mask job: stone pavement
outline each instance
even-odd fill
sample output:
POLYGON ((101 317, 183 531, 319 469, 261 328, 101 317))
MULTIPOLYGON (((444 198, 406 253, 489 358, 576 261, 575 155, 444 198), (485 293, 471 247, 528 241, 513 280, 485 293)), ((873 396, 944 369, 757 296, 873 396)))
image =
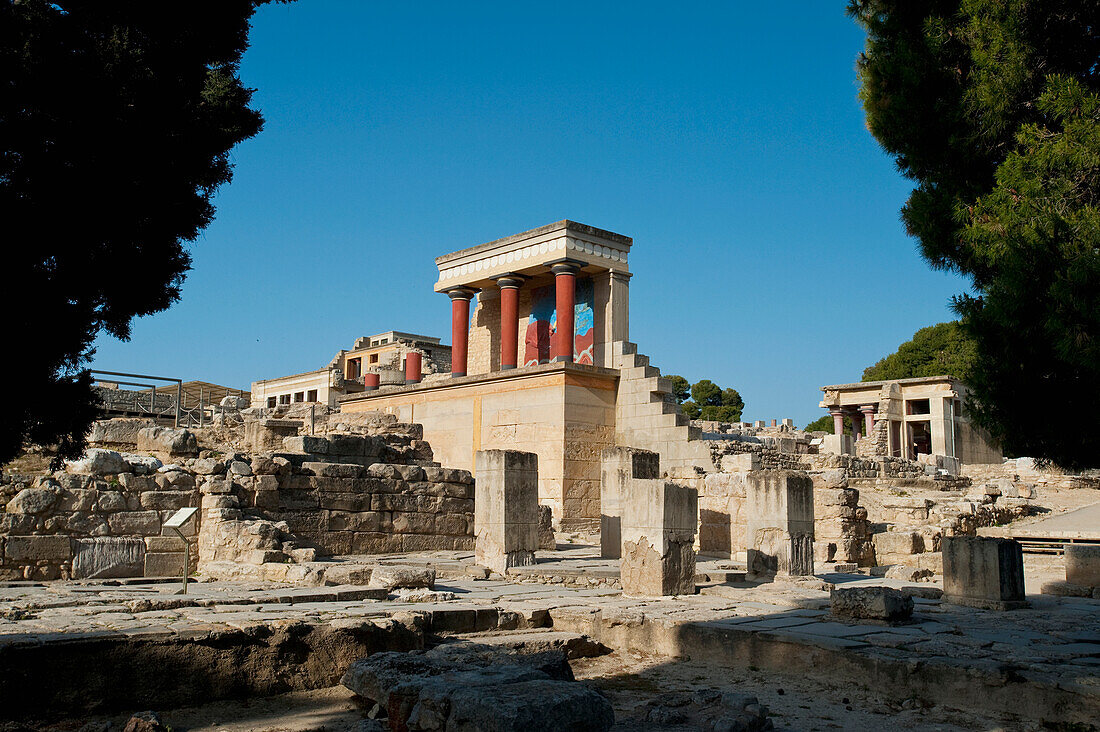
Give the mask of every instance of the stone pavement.
POLYGON ((519 627, 546 627, 584 633, 615 649, 629 647, 720 663, 794 669, 842 684, 907 684, 930 695, 954 693, 961 704, 1005 704, 1015 696, 1045 718, 1069 704, 1068 719, 1100 715, 1100 601, 1029 594, 1030 608, 1007 612, 984 611, 940 603, 938 586, 850 575, 827 575, 790 582, 754 585, 739 581, 740 575, 729 562, 700 562, 700 573, 713 577, 697 595, 649 600, 623 597, 614 586, 614 560, 600 560, 591 547, 582 546, 540 555, 539 576, 481 579, 470 575, 470 552, 440 552, 370 557, 374 563, 431 564, 441 574, 435 589, 456 594, 457 599, 440 602, 407 602, 360 587, 297 587, 262 583, 192 582, 184 596, 177 581, 146 584, 111 582, 8 583, 0 589, 0 648, 40 646, 81 638, 190 639, 221 630, 293 623, 323 625, 385 618, 412 611, 431 618, 432 629, 471 632, 505 628, 504 617, 520 618, 519 627), (885 584, 913 591, 916 607, 912 623, 896 626, 838 622, 829 614, 829 585, 885 584))

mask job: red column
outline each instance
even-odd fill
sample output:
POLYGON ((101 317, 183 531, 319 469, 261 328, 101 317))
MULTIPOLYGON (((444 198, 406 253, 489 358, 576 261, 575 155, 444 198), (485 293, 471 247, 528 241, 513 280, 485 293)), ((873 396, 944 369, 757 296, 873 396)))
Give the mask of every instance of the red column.
POLYGON ((422 354, 413 350, 406 353, 405 366, 405 384, 415 384, 421 382, 422 370, 422 354))
POLYGON ((852 427, 853 447, 854 449, 854 442, 858 441, 861 437, 860 413, 858 409, 851 413, 852 427))
POLYGON ((868 436, 872 434, 874 423, 874 415, 877 407, 870 405, 860 406, 860 410, 864 417, 865 431, 868 436))
POLYGON ((518 290, 522 280, 518 277, 502 277, 497 280, 500 291, 500 308, 501 314, 500 335, 501 343, 500 370, 508 370, 516 368, 518 363, 518 290))
POLYGON ((575 331, 575 283, 577 268, 574 264, 563 263, 553 265, 552 270, 555 276, 557 326, 555 334, 551 344, 551 361, 560 361, 571 362, 573 358, 575 331))
POLYGON ((834 421, 834 434, 840 435, 844 435, 843 411, 838 408, 833 408, 828 410, 834 421))
POLYGON ((364 386, 366 391, 378 390, 380 383, 380 378, 378 373, 366 373, 364 376, 364 386))
POLYGON ((452 303, 452 346, 451 355, 452 377, 466 376, 467 366, 469 314, 470 300, 474 293, 470 290, 461 288, 447 291, 452 303))

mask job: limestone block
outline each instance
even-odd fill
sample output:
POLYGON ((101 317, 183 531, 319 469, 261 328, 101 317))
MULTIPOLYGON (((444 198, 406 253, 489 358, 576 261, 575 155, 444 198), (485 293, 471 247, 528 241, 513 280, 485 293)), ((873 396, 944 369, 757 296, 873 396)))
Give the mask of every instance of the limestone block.
POLYGON ((370 576, 369 582, 371 586, 393 590, 397 588, 434 588, 436 577, 435 568, 392 565, 383 565, 374 568, 370 576))
POLYGON ((622 534, 621 527, 624 496, 632 479, 657 479, 660 474, 658 453, 629 447, 611 447, 603 450, 601 454, 600 513, 601 558, 620 558, 622 549, 622 534))
POLYGON ((18 492, 7 504, 6 512, 12 514, 40 514, 45 513, 54 507, 61 500, 61 493, 58 489, 36 488, 26 488, 18 492))
POLYGON ((155 457, 147 455, 136 455, 123 453, 122 456, 130 472, 140 475, 145 475, 157 472, 163 465, 162 461, 155 457))
POLYGON ((147 552, 145 556, 142 571, 142 576, 149 577, 183 577, 184 553, 159 553, 147 552))
POLYGON ((872 535, 872 540, 875 547, 876 555, 880 557, 891 555, 910 555, 923 553, 925 547, 924 538, 920 533, 909 531, 888 531, 872 535))
POLYGON ((869 619, 896 622, 905 621, 911 617, 914 606, 912 597, 892 588, 879 586, 875 587, 840 587, 832 589, 830 593, 831 612, 838 617, 856 620, 869 619))
POLYGON ((621 581, 624 594, 634 596, 656 596, 694 594, 695 558, 694 543, 698 511, 698 490, 659 479, 643 479, 633 478, 623 496, 621 581))
POLYGON ((88 443, 93 444, 135 446, 138 441, 138 432, 142 429, 156 426, 154 422, 146 419, 117 418, 108 420, 100 420, 93 422, 87 437, 88 443))
POLYGON ((142 539, 125 537, 97 537, 73 539, 74 550, 72 568, 72 579, 137 577, 142 575, 142 568, 146 551, 146 545, 142 539))
POLYGON ((1023 563, 1021 546, 1016 540, 1002 538, 956 536, 943 538, 941 543, 944 581, 944 602, 994 610, 1009 610, 1028 606, 1024 592, 1023 563))
POLYGON ((544 550, 556 551, 557 545, 552 523, 552 510, 550 506, 540 504, 538 508, 539 512, 538 537, 538 548, 544 550))
POLYGON ((150 491, 140 494, 140 504, 142 508, 153 510, 169 510, 174 511, 178 509, 195 505, 198 495, 192 491, 150 491))
MULTIPOLYGON (((126 535, 156 535, 160 533, 161 523, 160 517, 157 511, 129 511, 111 514, 107 520, 112 534, 121 536, 126 535)), ((102 505, 103 496, 99 499, 102 505)))
POLYGON ((761 457, 760 453, 754 452, 724 455, 721 457, 721 470, 724 472, 740 472, 752 470, 758 470, 762 468, 761 457))
POLYGON ((69 536, 47 536, 8 536, 4 543, 4 555, 6 560, 29 561, 67 561, 73 556, 69 536))
POLYGON ((198 453, 198 446, 196 436, 188 430, 163 427, 146 427, 138 431, 136 449, 140 452, 152 452, 170 455, 194 455, 198 453))
POLYGON ((1072 584, 1087 587, 1100 588, 1100 545, 1068 544, 1065 549, 1066 581, 1072 584))
POLYGON ((506 450, 483 450, 475 454, 475 562, 502 574, 510 567, 534 565, 534 553, 538 546, 538 456, 534 453, 506 450))
POLYGON ((126 472, 127 466, 120 453, 110 450, 93 448, 87 450, 82 458, 68 463, 67 471, 84 475, 111 475, 126 472))
POLYGON ((796 576, 813 575, 814 510, 812 481, 808 474, 800 471, 780 470, 750 472, 746 485, 745 515, 748 571, 754 575, 764 576, 775 575, 796 576))
POLYGON ((329 443, 327 439, 323 437, 305 435, 301 436, 294 435, 284 438, 280 447, 288 452, 314 454, 328 454, 329 448, 329 443))

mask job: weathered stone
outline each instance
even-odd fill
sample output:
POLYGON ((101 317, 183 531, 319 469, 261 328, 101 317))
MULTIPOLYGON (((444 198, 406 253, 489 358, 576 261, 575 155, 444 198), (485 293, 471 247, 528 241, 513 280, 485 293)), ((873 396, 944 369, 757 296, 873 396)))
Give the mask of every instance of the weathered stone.
POLYGON ((1100 588, 1100 545, 1067 544, 1064 552, 1066 581, 1076 585, 1095 588, 1100 588))
POLYGON ((435 568, 389 565, 382 565, 374 568, 370 576, 370 585, 391 590, 398 588, 434 588, 436 576, 435 568))
POLYGON ((503 575, 509 567, 533 565, 534 553, 538 546, 538 459, 536 454, 506 450, 483 450, 476 453, 475 460, 477 479, 475 485, 475 561, 503 575))
POLYGON ((38 535, 34 536, 8 536, 4 541, 4 555, 6 559, 19 561, 24 560, 38 561, 43 560, 63 561, 71 559, 72 553, 69 536, 60 536, 38 535))
POLYGON ((90 444, 133 447, 138 443, 138 432, 142 429, 156 426, 153 421, 146 419, 116 418, 108 420, 99 420, 92 423, 87 439, 90 444))
POLYGON ((1008 610, 1027 606, 1024 590, 1022 547, 1016 540, 1001 538, 956 536, 943 538, 941 543, 944 573, 944 602, 994 610, 1008 610))
POLYGON ((136 447, 138 451, 160 453, 170 455, 194 455, 198 453, 198 446, 196 436, 188 430, 163 427, 147 427, 138 431, 136 447))
POLYGON ((162 461, 155 457, 129 454, 124 452, 122 456, 128 468, 128 472, 140 475, 145 475, 155 473, 163 465, 162 461))
POLYGON ((627 447, 613 447, 602 450, 601 458, 600 510, 601 514, 600 537, 602 558, 620 558, 622 551, 622 529, 623 497, 629 489, 629 482, 633 479, 657 479, 660 475, 658 454, 650 451, 627 447))
POLYGON ((143 536, 159 534, 161 525, 159 514, 155 511, 130 511, 111 514, 108 518, 108 524, 113 534, 118 535, 139 535, 143 536))
POLYGON ((625 595, 640 596, 694 595, 695 562, 694 537, 698 512, 698 494, 696 490, 660 479, 633 479, 628 483, 623 498, 622 533, 623 553, 620 565, 622 590, 625 595))
POLYGON ((56 489, 34 488, 26 488, 17 493, 7 504, 5 511, 12 514, 44 514, 61 501, 61 492, 56 489))
POLYGON ((879 587, 838 587, 831 590, 830 599, 832 613, 839 617, 858 620, 869 619, 896 622, 904 621, 911 617, 914 606, 913 598, 893 588, 877 586, 879 587))
POLYGON ((99 579, 143 576, 142 568, 146 551, 144 540, 124 537, 99 537, 87 539, 83 538, 74 540, 75 550, 73 554, 72 569, 72 579, 99 579))
MULTIPOLYGON (((552 510, 550 506, 540 504, 538 508, 539 512, 538 537, 538 548, 542 550, 556 550, 557 546, 552 523, 552 510)), ((450 533, 465 533, 463 532, 447 532, 450 533)))
POLYGON ((214 458, 200 458, 193 461, 192 466, 193 472, 199 475, 209 475, 222 474, 225 470, 225 466, 221 461, 214 458))
POLYGON ((127 472, 127 466, 120 453, 110 450, 95 448, 87 449, 82 458, 68 463, 68 471, 85 475, 109 475, 127 472))
POLYGON ((814 511, 812 480, 805 472, 785 470, 765 470, 749 473, 746 483, 746 529, 748 570, 750 574, 762 576, 780 575, 801 576, 813 574, 814 511))

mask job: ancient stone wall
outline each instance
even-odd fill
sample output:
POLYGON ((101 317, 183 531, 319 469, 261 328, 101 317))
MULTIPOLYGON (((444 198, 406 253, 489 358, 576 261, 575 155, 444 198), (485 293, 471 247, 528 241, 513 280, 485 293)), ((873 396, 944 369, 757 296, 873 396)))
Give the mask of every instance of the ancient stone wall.
POLYGON ((93 448, 70 468, 71 472, 60 472, 47 476, 4 476, 0 491, 0 500, 7 505, 0 517, 0 579, 49 579, 140 574, 144 550, 121 542, 89 541, 114 537, 142 538, 160 535, 162 523, 179 508, 200 505, 194 473, 180 464, 163 465, 159 459, 93 448), (109 546, 119 549, 118 561, 112 561, 109 546))

